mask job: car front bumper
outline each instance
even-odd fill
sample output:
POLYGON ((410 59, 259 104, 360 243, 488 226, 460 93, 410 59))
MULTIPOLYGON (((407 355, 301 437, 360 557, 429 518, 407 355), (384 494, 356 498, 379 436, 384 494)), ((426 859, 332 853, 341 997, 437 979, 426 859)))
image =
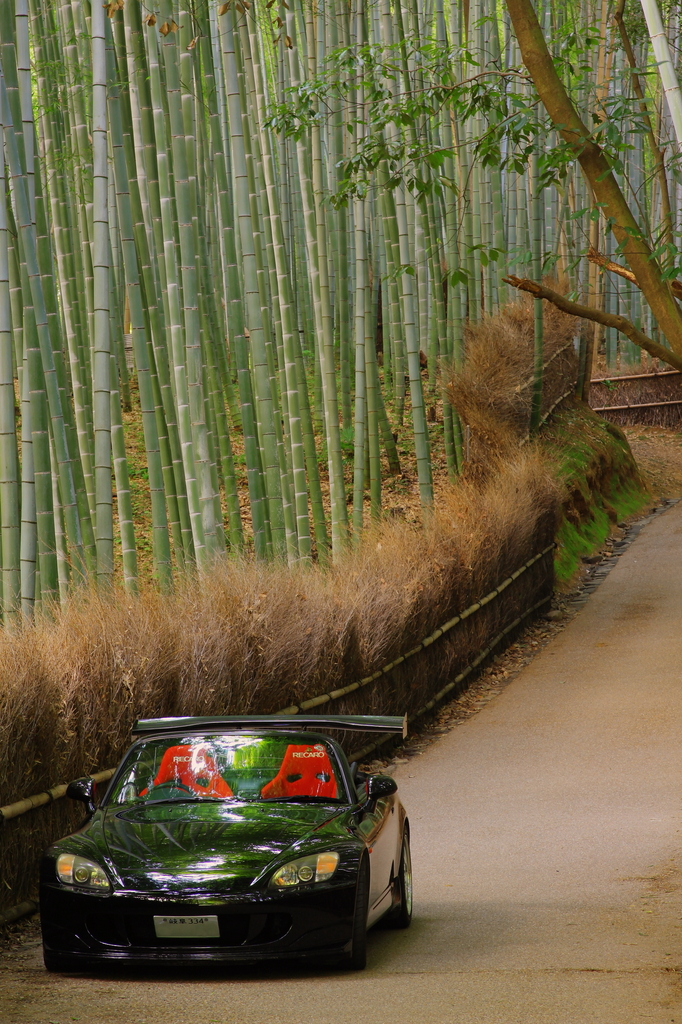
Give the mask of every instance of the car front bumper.
POLYGON ((235 896, 219 900, 163 899, 123 893, 104 896, 69 890, 56 885, 42 885, 40 905, 44 950, 55 966, 61 958, 66 966, 86 966, 106 962, 124 962, 128 964, 170 964, 188 962, 248 962, 286 959, 335 958, 350 952, 355 898, 355 884, 338 884, 316 891, 312 888, 294 893, 264 893, 235 896), (217 915, 221 936, 211 939, 160 939, 155 936, 154 915, 192 916, 217 915))

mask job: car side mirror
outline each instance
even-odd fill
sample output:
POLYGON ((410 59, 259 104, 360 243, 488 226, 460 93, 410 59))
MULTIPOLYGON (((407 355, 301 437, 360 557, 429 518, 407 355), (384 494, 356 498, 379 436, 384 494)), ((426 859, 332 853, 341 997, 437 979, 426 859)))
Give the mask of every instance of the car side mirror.
POLYGON ((385 775, 378 774, 370 776, 367 782, 367 803, 374 803, 379 799, 387 797, 397 792, 398 787, 396 782, 392 777, 385 775))
POLYGON ((85 806, 88 814, 92 815, 96 809, 94 799, 96 784, 93 778, 89 777, 84 777, 68 783, 66 794, 68 798, 82 802, 85 806))

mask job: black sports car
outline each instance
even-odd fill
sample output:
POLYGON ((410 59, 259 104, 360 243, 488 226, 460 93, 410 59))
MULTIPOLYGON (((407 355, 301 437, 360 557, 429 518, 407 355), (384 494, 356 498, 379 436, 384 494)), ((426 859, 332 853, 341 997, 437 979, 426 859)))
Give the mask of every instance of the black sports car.
POLYGON ((88 777, 69 784, 68 795, 85 803, 89 814, 80 830, 50 846, 42 860, 40 902, 45 967, 51 970, 72 970, 103 962, 146 963, 200 961, 257 961, 280 958, 342 960, 357 970, 366 966, 366 930, 382 918, 401 929, 411 924, 412 888, 408 821, 392 777, 361 774, 335 741, 313 729, 349 729, 404 732, 403 719, 368 716, 217 717, 140 720, 133 731, 139 735, 115 773, 98 808, 94 804, 94 781, 88 777))

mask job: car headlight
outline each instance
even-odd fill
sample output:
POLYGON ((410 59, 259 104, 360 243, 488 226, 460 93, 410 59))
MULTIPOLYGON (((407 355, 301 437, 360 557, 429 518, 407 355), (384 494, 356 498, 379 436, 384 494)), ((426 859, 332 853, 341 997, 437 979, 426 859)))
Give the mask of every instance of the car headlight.
POLYGON ((110 890, 110 883, 103 869, 96 863, 81 856, 63 853, 59 855, 56 862, 56 870, 58 878, 62 883, 79 888, 101 890, 110 890))
POLYGON ((288 863, 279 868, 273 875, 269 883, 270 887, 279 888, 314 882, 328 881, 334 874, 339 862, 339 854, 335 852, 326 852, 304 857, 288 863))

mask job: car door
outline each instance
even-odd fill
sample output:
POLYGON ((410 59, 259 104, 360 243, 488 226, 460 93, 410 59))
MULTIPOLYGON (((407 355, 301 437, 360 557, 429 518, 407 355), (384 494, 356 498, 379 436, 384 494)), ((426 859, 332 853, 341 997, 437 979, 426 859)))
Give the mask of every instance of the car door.
POLYGON ((392 892, 390 883, 399 866, 394 863, 398 846, 399 815, 397 811, 397 800, 395 794, 377 800, 373 809, 365 813, 357 829, 367 841, 370 866, 370 888, 368 926, 372 924, 390 907, 392 892))

